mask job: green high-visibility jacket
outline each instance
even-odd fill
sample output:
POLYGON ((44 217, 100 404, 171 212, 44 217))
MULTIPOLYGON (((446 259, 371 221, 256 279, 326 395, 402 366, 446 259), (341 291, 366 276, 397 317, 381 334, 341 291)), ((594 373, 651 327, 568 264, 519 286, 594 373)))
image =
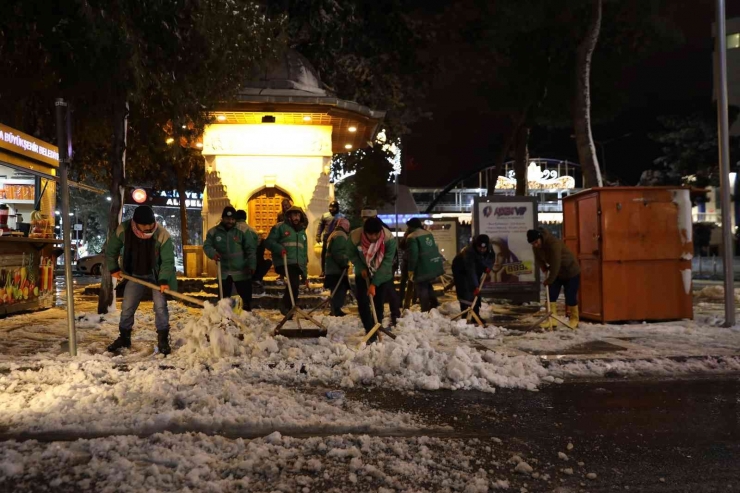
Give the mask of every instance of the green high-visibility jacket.
MULTIPOLYGON (((378 269, 372 277, 372 284, 379 286, 389 281, 393 281, 393 263, 397 248, 397 242, 390 230, 383 228, 385 239, 385 248, 384 257, 378 269)), ((350 233, 349 244, 347 250, 350 260, 354 266, 356 275, 360 276, 362 271, 368 269, 361 247, 362 228, 357 228, 350 233)), ((359 277, 357 282, 360 282, 359 277)))
POLYGON ((208 231, 203 249, 207 257, 213 259, 216 253, 220 254, 221 274, 224 279, 231 276, 234 281, 240 281, 250 279, 253 272, 256 268, 256 252, 257 244, 255 236, 236 227, 227 230, 221 223, 208 231))
POLYGON ((308 243, 305 228, 301 222, 296 230, 292 225, 285 222, 277 224, 272 228, 265 241, 265 247, 270 250, 272 254, 273 264, 277 267, 282 267, 284 263, 281 253, 285 249, 287 256, 287 265, 298 265, 302 270, 304 275, 307 275, 308 251, 308 243))
POLYGON ((435 241, 433 234, 429 231, 422 229, 414 229, 407 237, 406 242, 406 246, 408 257, 407 261, 409 273, 413 273, 413 278, 414 282, 428 282, 444 274, 444 259, 440 253, 435 241))
POLYGON ((349 266, 348 245, 348 234, 342 230, 335 230, 329 237, 327 241, 327 249, 325 261, 325 275, 340 275, 349 266))
MULTIPOLYGON (((156 278, 160 285, 168 285, 169 289, 173 291, 177 291, 177 280, 176 276, 174 247, 169 232, 163 227, 159 225, 153 236, 155 243, 154 251, 155 259, 152 275, 156 278)), ((117 272, 122 270, 122 264, 119 266, 119 257, 124 259, 125 237, 126 233, 131 227, 131 220, 127 220, 120 224, 113 235, 108 238, 106 249, 106 263, 108 268, 111 273, 117 272)), ((123 271, 130 276, 132 273, 123 271)))

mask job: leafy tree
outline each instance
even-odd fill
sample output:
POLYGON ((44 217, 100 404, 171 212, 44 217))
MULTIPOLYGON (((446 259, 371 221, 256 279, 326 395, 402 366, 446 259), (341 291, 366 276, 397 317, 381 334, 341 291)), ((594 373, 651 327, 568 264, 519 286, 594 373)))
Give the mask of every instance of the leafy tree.
POLYGON ((389 182, 393 168, 392 161, 395 155, 388 147, 381 144, 376 144, 371 147, 348 154, 336 155, 335 162, 340 161, 342 165, 333 167, 335 179, 340 171, 353 174, 340 182, 336 187, 336 197, 349 216, 358 216, 362 208, 369 207, 377 208, 395 199, 389 182))
MULTIPOLYGON (((73 165, 78 176, 93 176, 108 183, 112 199, 108 220, 109 235, 117 228, 121 205, 121 193, 125 184, 124 165, 128 129, 134 135, 145 136, 153 117, 162 128, 170 121, 173 129, 171 138, 187 137, 182 130, 183 124, 197 134, 209 120, 208 109, 234 95, 244 78, 257 63, 274 55, 279 46, 281 22, 266 16, 259 5, 247 0, 71 0, 50 11, 47 4, 39 0, 13 0, 5 11, 13 13, 0 19, 0 60, 3 77, 29 80, 41 76, 35 92, 21 83, 10 85, 12 92, 2 93, 8 115, 18 114, 23 108, 13 103, 34 100, 37 106, 52 105, 51 95, 67 97, 77 110, 74 135, 80 136, 73 165)), ((105 311, 112 300, 110 276, 105 268, 98 311, 105 311)), ((33 134, 52 135, 47 111, 44 125, 33 134)))
MULTIPOLYGON (((649 137, 662 147, 662 155, 654 160, 658 174, 648 173, 643 176, 642 184, 647 184, 648 178, 653 177, 652 185, 678 185, 690 178, 691 184, 700 188, 711 185, 719 185, 718 139, 716 106, 679 115, 668 115, 657 118, 663 129, 653 133, 649 137)), ((740 158, 740 138, 733 135, 730 139, 730 163, 736 163, 740 158)), ((728 109, 730 125, 740 116, 740 108, 731 105, 728 109)))

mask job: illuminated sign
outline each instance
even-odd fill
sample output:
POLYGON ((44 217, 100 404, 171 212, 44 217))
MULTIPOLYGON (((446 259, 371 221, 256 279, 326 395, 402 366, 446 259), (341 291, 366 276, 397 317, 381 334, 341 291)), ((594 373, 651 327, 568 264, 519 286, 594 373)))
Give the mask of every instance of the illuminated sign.
POLYGON ((296 156, 328 157, 332 156, 332 127, 316 125, 250 124, 214 124, 206 127, 203 139, 202 155, 296 156))
POLYGON ((57 147, 35 138, 31 136, 4 125, 0 124, 0 147, 19 154, 56 166, 58 165, 59 156, 57 147))
MULTIPOLYGON (((540 189, 571 189, 575 188, 575 178, 567 175, 559 176, 556 170, 543 169, 533 161, 529 165, 527 173, 528 188, 533 190, 540 189)), ((515 172, 511 169, 506 176, 499 176, 496 185, 496 189, 515 189, 517 181, 515 177, 515 172)))
POLYGON ((147 194, 145 190, 141 189, 134 189, 131 194, 132 198, 136 203, 141 204, 145 202, 147 198, 147 194))

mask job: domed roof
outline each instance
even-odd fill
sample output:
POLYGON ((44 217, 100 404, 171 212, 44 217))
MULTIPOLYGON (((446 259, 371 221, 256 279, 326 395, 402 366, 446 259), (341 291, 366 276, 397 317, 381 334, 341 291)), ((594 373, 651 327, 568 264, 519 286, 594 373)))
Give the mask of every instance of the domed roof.
POLYGON ((255 71, 250 79, 244 83, 240 92, 243 95, 281 96, 331 96, 329 92, 323 88, 317 72, 305 57, 293 49, 287 49, 280 58, 265 70, 255 71))

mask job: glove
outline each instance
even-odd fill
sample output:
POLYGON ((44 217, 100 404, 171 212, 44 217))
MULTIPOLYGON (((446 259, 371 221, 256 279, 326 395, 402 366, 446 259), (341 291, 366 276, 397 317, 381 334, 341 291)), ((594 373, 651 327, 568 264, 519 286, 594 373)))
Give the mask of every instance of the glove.
POLYGON ((285 257, 287 256, 287 252, 284 248, 281 252, 281 257, 285 257))
POLYGON ((117 271, 112 273, 111 272, 111 277, 116 279, 120 281, 121 279, 122 281, 122 273, 121 271, 117 271))
POLYGON ((544 287, 545 286, 548 286, 552 283, 547 279, 546 278, 543 282, 544 287))
POLYGON ((372 284, 371 283, 368 287, 368 295, 372 297, 374 297, 376 293, 376 286, 372 284))
POLYGON ((361 275, 364 278, 362 279, 368 280, 369 278, 369 273, 367 269, 363 269, 365 270, 362 270, 361 275))
POLYGON ((310 283, 308 278, 306 278, 304 282, 305 282, 306 289, 310 287, 310 283))
POLYGON ((221 258, 221 257, 220 253, 216 253, 213 258, 214 261, 219 262, 220 262, 221 258))
POLYGON ((487 267, 485 270, 486 275, 487 274, 490 274, 491 270, 492 269, 487 267))
POLYGON ((255 273, 255 269, 248 268, 250 269, 247 269, 248 274, 251 276, 255 273))
POLYGON ((475 288, 473 292, 474 296, 478 297, 480 293, 480 289, 479 288, 475 288))
POLYGON ((169 285, 167 284, 160 284, 160 293, 163 293, 169 289, 169 285))

